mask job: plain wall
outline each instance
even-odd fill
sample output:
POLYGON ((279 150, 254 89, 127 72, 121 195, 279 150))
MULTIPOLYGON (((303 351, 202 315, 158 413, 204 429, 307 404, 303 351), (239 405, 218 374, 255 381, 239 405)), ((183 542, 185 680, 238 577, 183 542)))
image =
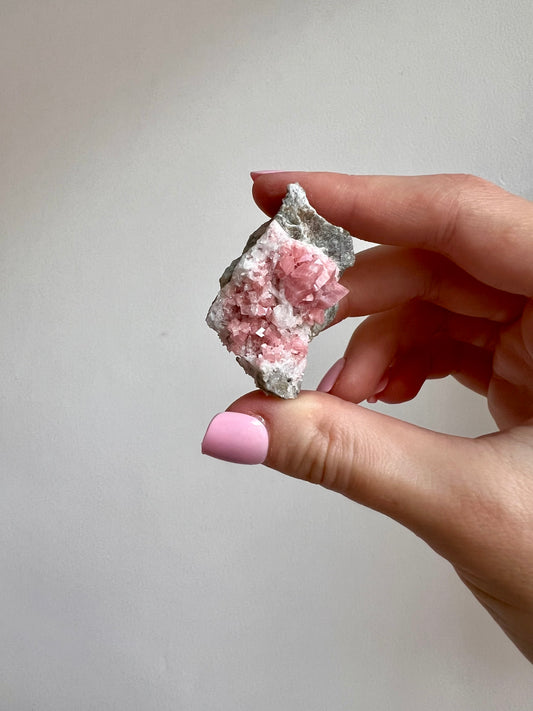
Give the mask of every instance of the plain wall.
MULTIPOLYGON (((123 0, 0 0, 0 708, 11 711, 136 710, 291 710, 506 711, 531 708, 532 669, 454 575, 449 565, 396 523, 330 493, 259 467, 242 468, 200 456, 200 441, 210 418, 253 385, 203 323, 221 271, 264 218, 251 200, 248 170, 285 168, 377 173, 473 172, 533 199, 533 6, 531 1, 463 0, 217 1, 123 0)), ((473 436, 494 429, 482 400, 448 380, 427 385, 413 403, 383 410, 439 430, 473 436)), ((314 342, 305 385, 312 388, 343 351, 354 323, 345 323, 314 342)))

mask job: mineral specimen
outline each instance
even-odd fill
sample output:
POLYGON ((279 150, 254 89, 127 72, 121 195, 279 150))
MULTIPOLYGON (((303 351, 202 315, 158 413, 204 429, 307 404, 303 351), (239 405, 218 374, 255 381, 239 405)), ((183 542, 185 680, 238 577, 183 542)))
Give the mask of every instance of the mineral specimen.
POLYGON ((353 239, 348 232, 327 222, 311 207, 302 186, 291 183, 279 211, 273 219, 263 225, 251 235, 241 256, 232 262, 220 279, 220 291, 209 310, 206 321, 218 334, 222 342, 261 389, 284 398, 295 398, 300 391, 310 341, 333 320, 340 300, 348 291, 337 282, 343 271, 354 263, 353 239))

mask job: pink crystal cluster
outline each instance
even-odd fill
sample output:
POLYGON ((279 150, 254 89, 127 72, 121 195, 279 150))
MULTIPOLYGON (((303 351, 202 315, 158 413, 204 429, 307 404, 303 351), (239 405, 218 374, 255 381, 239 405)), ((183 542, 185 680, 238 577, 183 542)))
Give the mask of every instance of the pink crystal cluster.
POLYGON ((326 310, 337 303, 348 291, 338 283, 338 266, 321 249, 292 238, 274 221, 252 250, 244 256, 235 270, 231 281, 222 289, 217 310, 222 309, 221 315, 225 326, 220 336, 229 350, 259 366, 263 363, 282 363, 303 373, 313 326, 324 323, 326 310))
POLYGON ((274 273, 283 283, 286 299, 300 314, 304 322, 311 324, 323 324, 325 311, 337 303, 342 297, 348 293, 347 289, 338 283, 337 279, 338 269, 336 264, 324 254, 317 249, 312 250, 303 242, 292 240, 281 246, 279 259, 275 268, 274 273))

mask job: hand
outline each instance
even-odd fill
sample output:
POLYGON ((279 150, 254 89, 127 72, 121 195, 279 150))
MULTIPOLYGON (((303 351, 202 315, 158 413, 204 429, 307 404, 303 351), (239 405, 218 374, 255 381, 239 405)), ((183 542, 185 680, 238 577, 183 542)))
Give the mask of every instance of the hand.
MULTIPOLYGON (((349 316, 370 315, 354 332, 343 359, 325 383, 330 392, 304 392, 294 401, 283 401, 254 391, 229 407, 231 422, 224 435, 225 447, 236 445, 228 458, 234 461, 258 461, 287 474, 328 487, 392 517, 407 526, 452 563, 460 577, 527 658, 533 662, 533 204, 472 176, 360 177, 335 174, 276 173, 255 175, 254 198, 267 215, 275 215, 289 182, 300 182, 316 210, 331 222, 342 226, 359 238, 382 245, 362 252, 341 280, 351 293, 341 302, 336 322, 349 316), (361 407, 356 404, 370 397, 394 404, 414 397, 427 378, 443 377, 451 374, 467 387, 484 394, 500 431, 474 440, 432 432, 361 407), (251 451, 242 456, 242 428, 253 433, 245 439, 251 451)), ((205 451, 214 456, 226 456, 217 449, 214 427, 205 440, 205 451)))

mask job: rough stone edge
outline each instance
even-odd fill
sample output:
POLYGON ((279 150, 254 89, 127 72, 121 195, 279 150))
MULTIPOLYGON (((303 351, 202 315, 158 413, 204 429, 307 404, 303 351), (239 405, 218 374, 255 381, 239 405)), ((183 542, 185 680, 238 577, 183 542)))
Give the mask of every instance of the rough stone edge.
MULTIPOLYGON (((229 283, 236 267, 242 258, 258 241, 265 232, 272 221, 276 220, 291 238, 316 246, 338 265, 339 278, 347 268, 353 266, 355 259, 352 235, 346 230, 329 222, 319 215, 309 202, 303 188, 297 183, 292 183, 287 186, 287 191, 279 211, 272 219, 264 223, 250 235, 241 254, 228 265, 219 279, 220 289, 229 283)), ((267 384, 261 372, 255 368, 243 357, 237 356, 237 361, 249 376, 253 377, 256 386, 268 394, 274 394, 284 398, 293 399, 299 394, 301 385, 293 382, 287 383, 280 373, 280 382, 276 384, 276 391, 272 387, 273 383, 267 384)), ((316 324, 311 330, 311 340, 329 325, 334 320, 339 305, 334 305, 325 311, 324 324, 316 324)))

